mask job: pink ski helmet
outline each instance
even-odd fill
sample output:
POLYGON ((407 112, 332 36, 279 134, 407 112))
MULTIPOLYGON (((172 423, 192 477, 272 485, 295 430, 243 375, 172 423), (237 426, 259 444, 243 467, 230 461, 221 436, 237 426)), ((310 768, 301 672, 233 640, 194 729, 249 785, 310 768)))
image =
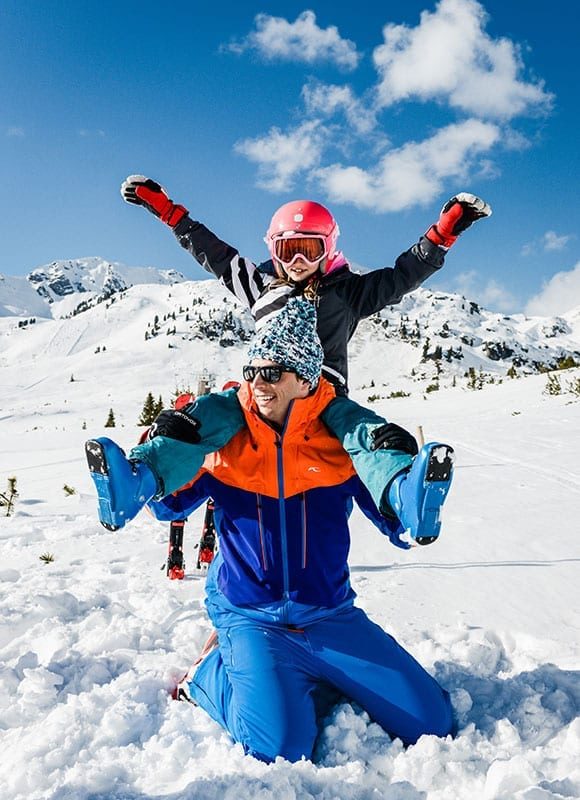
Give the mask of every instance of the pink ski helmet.
POLYGON ((320 254, 312 263, 319 260, 321 272, 326 273, 336 254, 336 245, 339 232, 339 227, 329 210, 319 203, 309 200, 297 200, 284 204, 274 213, 264 240, 268 248, 276 270, 279 274, 283 274, 283 267, 277 252, 277 242, 282 243, 286 240, 294 238, 309 238, 321 240, 320 254))

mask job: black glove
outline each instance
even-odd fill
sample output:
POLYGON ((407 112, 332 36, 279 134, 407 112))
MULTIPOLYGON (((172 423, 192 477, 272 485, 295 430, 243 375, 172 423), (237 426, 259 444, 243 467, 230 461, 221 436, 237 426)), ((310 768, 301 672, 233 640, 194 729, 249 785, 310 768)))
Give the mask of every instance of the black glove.
POLYGON ((182 411, 170 410, 164 410, 157 417, 149 429, 148 440, 160 435, 191 444, 198 444, 201 440, 199 433, 200 424, 198 420, 188 415, 182 411))
POLYGON ((165 189, 155 181, 142 175, 130 175, 121 186, 121 194, 124 200, 131 204, 141 205, 168 225, 174 228, 188 212, 185 207, 173 203, 169 198, 165 189))
POLYGON ((397 450, 408 454, 414 456, 418 455, 418 446, 414 437, 407 431, 401 427, 393 423, 386 423, 372 430, 371 436, 372 440, 371 447, 372 452, 379 449, 397 450))

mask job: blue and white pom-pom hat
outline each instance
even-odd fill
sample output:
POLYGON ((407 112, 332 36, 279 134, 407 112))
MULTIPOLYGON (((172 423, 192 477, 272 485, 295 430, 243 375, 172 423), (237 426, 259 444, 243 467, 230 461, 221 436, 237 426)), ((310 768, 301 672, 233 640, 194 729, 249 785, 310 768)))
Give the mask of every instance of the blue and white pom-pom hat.
POLYGON ((314 304, 302 298, 295 297, 289 299, 281 311, 258 332, 249 349, 248 356, 250 360, 257 358, 269 360, 294 371, 301 377, 310 383, 313 389, 318 385, 321 373, 323 360, 323 351, 316 328, 317 319, 314 304))

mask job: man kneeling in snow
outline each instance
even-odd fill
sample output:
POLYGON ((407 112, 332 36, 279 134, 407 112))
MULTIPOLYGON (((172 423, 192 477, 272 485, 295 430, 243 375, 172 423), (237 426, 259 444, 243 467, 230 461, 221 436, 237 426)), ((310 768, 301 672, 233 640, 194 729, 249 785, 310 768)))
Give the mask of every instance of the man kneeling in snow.
MULTIPOLYGON (((320 719, 339 695, 356 702, 392 736, 412 745, 422 734, 448 735, 452 729, 452 714, 448 694, 397 642, 355 606, 347 562, 350 540, 348 521, 354 499, 377 527, 399 546, 408 547, 399 537, 408 528, 413 539, 439 533, 438 514, 451 480, 452 450, 444 445, 426 445, 413 461, 408 454, 417 448, 385 451, 383 456, 387 471, 399 460, 401 472, 389 483, 380 512, 355 472, 347 454, 319 418, 334 395, 334 388, 321 376, 323 352, 318 339, 314 306, 296 298, 256 336, 243 371, 244 381, 237 395, 246 425, 221 451, 209 456, 187 490, 148 503, 157 519, 185 518, 211 496, 215 502, 215 523, 221 546, 208 574, 206 606, 218 636, 216 643, 179 686, 179 696, 200 705, 255 757, 269 762, 280 755, 292 761, 312 757, 320 719)), ((155 483, 145 462, 127 461, 121 450, 108 439, 92 440, 102 462, 102 475, 95 478, 101 502, 117 514, 126 501, 129 517, 136 513, 135 505, 153 496, 155 483)), ((174 432, 166 424, 164 434, 178 439, 181 420, 176 416, 174 432)))

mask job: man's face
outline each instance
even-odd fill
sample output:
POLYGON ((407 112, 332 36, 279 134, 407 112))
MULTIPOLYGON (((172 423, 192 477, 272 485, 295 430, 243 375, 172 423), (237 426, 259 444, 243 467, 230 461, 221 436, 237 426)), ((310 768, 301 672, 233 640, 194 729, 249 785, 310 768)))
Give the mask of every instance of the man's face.
MULTIPOLYGON (((291 402, 296 399, 304 398, 309 395, 310 385, 305 381, 292 372, 283 372, 280 381, 273 383, 267 383, 258 372, 251 384, 253 395, 260 414, 265 420, 280 425, 284 423, 291 402)), ((262 359, 253 359, 250 364, 257 367, 266 366, 276 366, 276 362, 262 359)))

